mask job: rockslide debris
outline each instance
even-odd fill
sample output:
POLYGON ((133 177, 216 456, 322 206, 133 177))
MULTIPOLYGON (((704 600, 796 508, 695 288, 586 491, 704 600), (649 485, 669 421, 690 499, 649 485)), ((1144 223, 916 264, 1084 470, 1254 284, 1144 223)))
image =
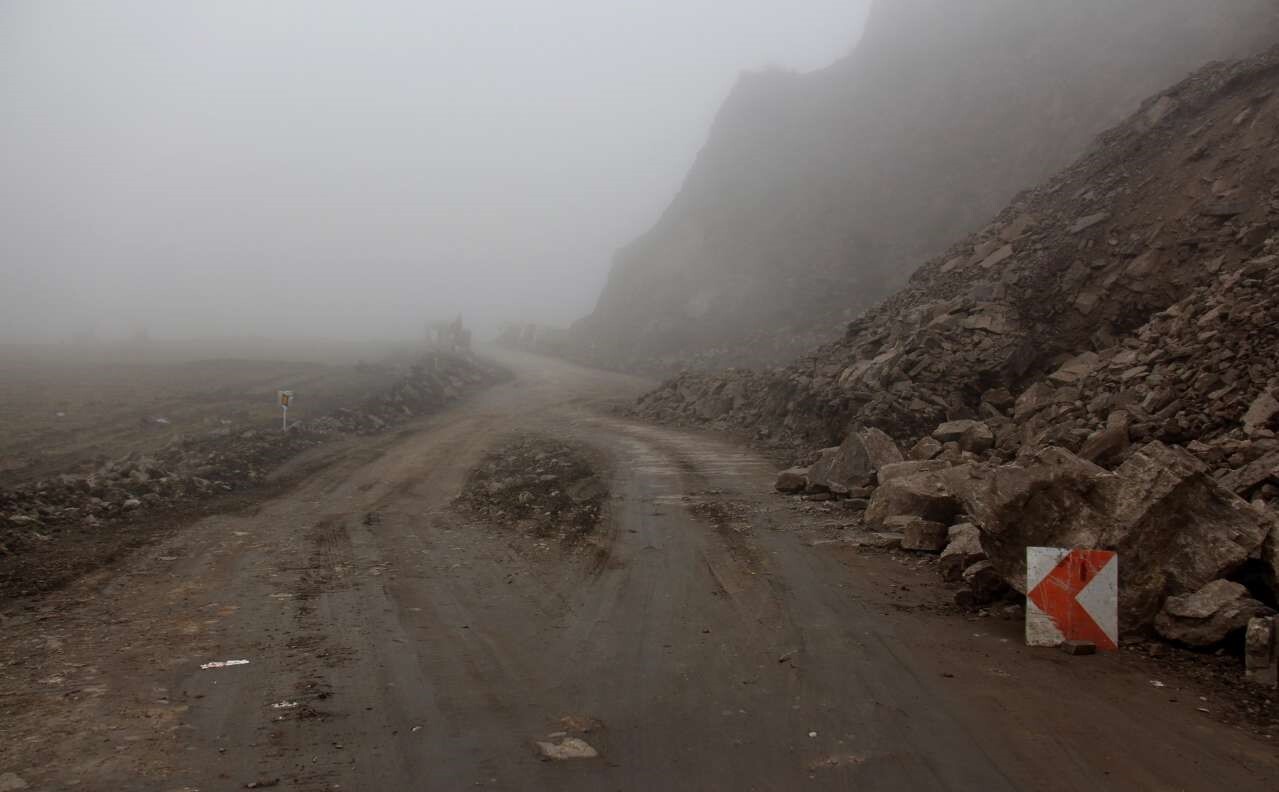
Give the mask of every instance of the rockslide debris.
POLYGON ((1213 64, 1146 102, 1129 120, 1101 136, 1087 155, 1045 185, 1020 196, 992 223, 918 269, 908 286, 848 325, 844 338, 785 368, 681 374, 640 399, 635 411, 652 419, 749 431, 761 443, 807 452, 808 465, 786 471, 777 483, 784 492, 871 498, 864 519, 872 530, 911 528, 922 548, 940 544, 931 523, 957 529, 946 537, 944 576, 978 581, 988 597, 991 573, 1024 590, 1024 552, 1027 545, 1084 546, 1120 551, 1122 626, 1128 632, 1159 628, 1172 639, 1195 644, 1246 628, 1244 614, 1276 603, 1279 562, 1279 369, 1279 164, 1279 52, 1278 48, 1250 60, 1213 64), (1196 618, 1204 599, 1226 590, 1224 579, 1246 586, 1248 597, 1196 618))

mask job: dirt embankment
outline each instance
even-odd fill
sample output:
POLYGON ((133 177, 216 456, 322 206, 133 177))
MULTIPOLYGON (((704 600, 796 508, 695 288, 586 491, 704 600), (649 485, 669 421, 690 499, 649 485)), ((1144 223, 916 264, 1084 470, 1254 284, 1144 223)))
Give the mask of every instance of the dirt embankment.
POLYGON ((509 526, 539 539, 552 538, 570 546, 594 531, 601 518, 608 492, 606 479, 599 474, 595 455, 587 449, 545 436, 520 435, 489 452, 468 478, 458 505, 491 523, 509 526))
POLYGON ((54 588, 140 544, 192 516, 246 502, 286 483, 271 474, 283 463, 308 450, 348 435, 374 434, 438 410, 480 388, 504 378, 504 371, 471 357, 433 352, 407 366, 361 366, 356 372, 379 384, 379 389, 329 413, 292 422, 286 432, 274 423, 239 424, 226 418, 198 430, 172 434, 167 442, 146 452, 138 450, 94 464, 80 463, 71 471, 0 490, 0 598, 23 596, 54 588))

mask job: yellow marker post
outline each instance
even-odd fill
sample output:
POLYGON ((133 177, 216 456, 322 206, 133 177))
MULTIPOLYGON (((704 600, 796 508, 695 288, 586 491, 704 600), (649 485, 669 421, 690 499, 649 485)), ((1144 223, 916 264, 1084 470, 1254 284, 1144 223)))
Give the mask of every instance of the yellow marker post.
POLYGON ((287 412, 294 395, 292 391, 288 390, 279 390, 277 393, 278 402, 282 409, 282 429, 287 431, 287 412))

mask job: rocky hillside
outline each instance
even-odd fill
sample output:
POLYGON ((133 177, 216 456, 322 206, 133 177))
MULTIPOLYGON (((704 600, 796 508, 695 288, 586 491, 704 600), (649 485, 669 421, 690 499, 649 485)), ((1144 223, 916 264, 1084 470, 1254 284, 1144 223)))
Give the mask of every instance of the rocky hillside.
POLYGON ((1093 137, 1134 110, 1144 98, 1215 58, 1239 56, 1267 46, 1276 27, 1274 4, 1263 0, 1080 0, 1070 3, 1026 3, 1021 0, 976 0, 959 12, 946 0, 897 0, 876 3, 862 42, 848 58, 824 71, 804 75, 776 72, 745 75, 727 100, 682 190, 654 228, 619 253, 596 311, 575 328, 576 354, 610 366, 787 359, 832 337, 829 333, 901 284, 909 270, 991 216, 1017 192, 1040 181, 1078 156, 1093 137))
POLYGON ((987 417, 1001 427, 999 448, 1012 455, 1026 437, 1047 431, 1076 448, 1112 405, 1130 407, 1140 435, 1176 442, 1219 436, 1239 426, 1243 413, 1275 374, 1265 355, 1273 351, 1275 307, 1265 288, 1279 205, 1274 186, 1279 53, 1271 52, 1258 58, 1209 67, 1146 102, 1139 112, 1100 138, 1084 158, 1038 189, 1022 194, 991 223, 919 269, 906 287, 847 326, 846 336, 784 369, 682 374, 642 400, 640 410, 656 419, 710 422, 749 429, 775 441, 814 448, 840 441, 853 420, 883 428, 900 440, 914 440, 948 419, 987 417), (1038 401, 1066 398, 1083 403, 1079 426, 1065 430, 1060 410, 1051 421, 1032 422, 1038 401), (1119 394, 1108 400, 1096 396, 1109 390, 1119 394))
POLYGON ((845 337, 785 369, 682 375, 641 399, 640 411, 654 418, 752 430, 761 439, 811 450, 828 446, 779 478, 779 488, 846 502, 865 511, 865 528, 896 536, 908 549, 944 551, 942 573, 969 583, 960 601, 977 605, 1010 591, 1026 594, 1026 547, 1103 547, 1120 551, 1121 627, 1127 632, 1150 631, 1191 646, 1214 646, 1248 628, 1250 660, 1267 680, 1273 676, 1275 627, 1270 619, 1279 593, 1279 208, 1279 47, 1252 59, 1212 65, 1145 102, 1137 113, 1101 137, 1083 158, 1041 187, 1019 196, 991 223, 923 266, 906 287, 849 325, 845 337))

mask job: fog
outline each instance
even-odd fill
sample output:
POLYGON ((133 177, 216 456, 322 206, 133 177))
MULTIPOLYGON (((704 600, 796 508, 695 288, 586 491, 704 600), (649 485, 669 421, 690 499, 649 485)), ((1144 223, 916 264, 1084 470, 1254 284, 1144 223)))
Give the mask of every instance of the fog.
POLYGON ((509 319, 565 323, 591 310, 614 250, 650 226, 677 190, 738 72, 773 66, 804 71, 822 67, 851 50, 865 17, 864 1, 814 0, 798 5, 777 0, 575 0, 459 2, 154 1, 82 2, 8 0, 0 10, 0 292, 0 338, 5 342, 124 337, 145 331, 154 339, 224 336, 401 337, 418 334, 426 320, 462 313, 481 326, 509 319))

